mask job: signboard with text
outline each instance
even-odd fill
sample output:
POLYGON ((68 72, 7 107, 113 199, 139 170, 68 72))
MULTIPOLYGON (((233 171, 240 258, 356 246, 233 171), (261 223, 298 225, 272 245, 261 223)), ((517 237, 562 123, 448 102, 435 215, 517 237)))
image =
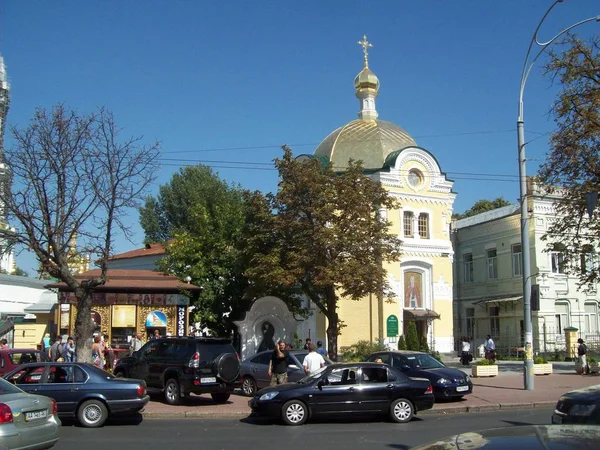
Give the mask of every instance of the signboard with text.
POLYGON ((396 315, 391 315, 387 317, 386 325, 387 333, 387 337, 394 337, 398 336, 399 332, 399 324, 398 319, 396 315))

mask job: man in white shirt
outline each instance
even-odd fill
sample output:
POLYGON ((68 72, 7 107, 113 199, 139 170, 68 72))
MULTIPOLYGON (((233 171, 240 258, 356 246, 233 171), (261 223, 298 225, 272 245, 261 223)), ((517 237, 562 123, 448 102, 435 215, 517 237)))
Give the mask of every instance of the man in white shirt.
POLYGON ((313 344, 309 344, 309 352, 304 359, 303 364, 304 370, 307 375, 309 375, 315 372, 321 368, 325 366, 325 361, 322 355, 316 352, 316 348, 313 344))
POLYGON ((495 350, 495 344, 493 340, 490 335, 487 335, 487 339, 484 346, 485 351, 486 355, 486 358, 493 361, 496 359, 495 350))

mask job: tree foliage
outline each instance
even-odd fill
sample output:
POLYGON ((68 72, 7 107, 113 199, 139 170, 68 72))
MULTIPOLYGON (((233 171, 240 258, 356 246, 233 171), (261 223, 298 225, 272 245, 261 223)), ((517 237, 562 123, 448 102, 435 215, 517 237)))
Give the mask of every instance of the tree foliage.
POLYGON ((103 108, 92 114, 79 114, 59 104, 50 111, 38 108, 28 126, 21 129, 13 128, 14 146, 4 153, 12 178, 12 193, 1 194, 0 202, 5 203, 9 221, 15 226, 15 230, 0 230, 0 236, 32 251, 47 274, 65 283, 75 293, 77 310, 75 333, 78 361, 90 360, 90 346, 86 345, 94 332, 91 317, 92 291, 106 281, 107 261, 111 253, 115 233, 119 228, 127 238, 131 231, 127 216, 129 208, 137 208, 148 186, 153 182, 157 164, 159 145, 141 146, 139 137, 120 140, 120 131, 112 114, 103 108), (81 251, 94 255, 101 270, 98 277, 83 281, 75 278, 70 268, 71 244, 76 235, 81 251))
POLYGON ((141 223, 146 235, 146 242, 166 241, 165 246, 167 255, 158 265, 164 272, 174 274, 183 280, 189 276, 192 284, 199 285, 203 289, 193 301, 195 321, 221 335, 231 333, 233 326, 230 319, 237 317, 247 304, 243 299, 244 290, 247 284, 240 247, 246 216, 246 192, 239 187, 225 183, 207 166, 185 167, 173 176, 169 183, 160 187, 157 198, 147 197, 144 207, 140 209, 141 223))
POLYGON ((359 362, 366 361, 367 357, 371 354, 377 352, 386 350, 386 347, 380 342, 373 342, 366 340, 360 340, 353 344, 344 352, 343 357, 343 362, 359 362))
POLYGON ((494 200, 490 201, 491 200, 483 199, 478 201, 469 209, 462 214, 458 213, 453 214, 453 219, 462 219, 476 215, 485 212, 506 206, 509 206, 511 203, 506 200, 502 197, 499 197, 494 200))
POLYGON ((387 290, 385 262, 399 260, 399 240, 389 232, 389 222, 379 215, 380 208, 391 210, 398 206, 380 185, 364 175, 361 164, 351 161, 345 173, 335 173, 330 166, 323 166, 318 159, 295 159, 290 149, 284 146, 284 156, 275 161, 280 177, 278 193, 263 196, 255 192, 249 200, 251 214, 247 223, 246 245, 248 260, 246 273, 251 282, 250 288, 264 291, 279 290, 284 300, 297 307, 300 295, 310 299, 328 319, 327 331, 329 356, 335 360, 337 356, 337 337, 343 326, 338 314, 338 305, 340 298, 360 300, 370 293, 383 296, 387 290))
POLYGON ((545 237, 552 243, 560 242, 566 261, 565 270, 579 274, 581 283, 591 286, 598 280, 598 265, 592 263, 591 255, 597 251, 600 234, 600 215, 597 206, 591 218, 587 211, 586 194, 600 191, 600 37, 596 36, 586 42, 571 35, 566 38, 559 50, 551 53, 549 62, 546 66, 546 74, 560 84, 560 91, 552 111, 557 128, 550 140, 551 149, 539 173, 539 181, 546 185, 551 193, 557 193, 555 204, 557 220, 552 223, 545 237))
POLYGON ((407 328, 406 339, 406 346, 408 350, 416 351, 420 351, 420 345, 416 325, 414 321, 410 321, 407 328))

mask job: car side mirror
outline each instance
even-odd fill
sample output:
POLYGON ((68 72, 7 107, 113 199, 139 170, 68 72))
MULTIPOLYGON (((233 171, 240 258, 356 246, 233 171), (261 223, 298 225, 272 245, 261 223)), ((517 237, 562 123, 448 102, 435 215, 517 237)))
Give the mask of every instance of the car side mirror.
POLYGON ((288 365, 288 369, 289 368, 293 370, 299 370, 299 367, 295 364, 292 364, 288 365))

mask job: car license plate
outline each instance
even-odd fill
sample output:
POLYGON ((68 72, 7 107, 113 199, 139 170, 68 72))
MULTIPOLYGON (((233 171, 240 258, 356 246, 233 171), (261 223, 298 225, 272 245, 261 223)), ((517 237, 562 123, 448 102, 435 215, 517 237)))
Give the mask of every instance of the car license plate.
POLYGON ((40 410, 38 411, 26 412, 25 415, 25 420, 28 421, 36 420, 46 418, 47 416, 47 410, 40 410))
POLYGON ((458 386, 456 389, 457 393, 458 392, 468 391, 469 387, 467 386, 458 386))
POLYGON ((216 378, 214 377, 202 377, 201 379, 201 383, 214 383, 216 382, 216 378))

